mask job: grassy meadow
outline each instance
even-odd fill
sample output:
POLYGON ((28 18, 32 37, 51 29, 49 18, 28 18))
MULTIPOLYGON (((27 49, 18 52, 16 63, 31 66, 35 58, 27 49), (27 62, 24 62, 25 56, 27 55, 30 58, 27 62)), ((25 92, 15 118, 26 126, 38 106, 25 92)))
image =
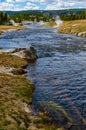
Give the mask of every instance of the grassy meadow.
POLYGON ((86 20, 74 20, 72 21, 64 21, 62 25, 60 27, 58 31, 60 33, 68 34, 72 34, 80 36, 86 36, 86 20))

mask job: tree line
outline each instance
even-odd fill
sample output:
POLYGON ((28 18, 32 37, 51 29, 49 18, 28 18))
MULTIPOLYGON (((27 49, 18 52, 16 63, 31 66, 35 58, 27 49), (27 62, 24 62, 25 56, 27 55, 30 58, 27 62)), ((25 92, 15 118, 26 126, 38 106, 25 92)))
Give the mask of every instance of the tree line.
POLYGON ((8 17, 7 13, 3 12, 0 11, 0 25, 4 24, 8 21, 8 17))
POLYGON ((51 16, 47 16, 42 14, 31 14, 25 13, 27 14, 23 14, 19 13, 21 14, 16 14, 8 16, 6 12, 1 12, 0 10, 0 25, 5 24, 11 20, 11 19, 15 21, 16 23, 20 23, 25 20, 31 21, 35 22, 34 21, 40 22, 38 21, 47 21, 45 22, 49 21, 53 21, 54 19, 55 18, 51 16))
POLYGON ((69 14, 63 15, 60 16, 61 20, 68 21, 73 20, 77 20, 86 19, 86 11, 81 12, 83 13, 78 14, 74 14, 70 12, 69 14))
POLYGON ((25 20, 32 21, 38 21, 36 22, 43 21, 52 21, 54 18, 51 16, 45 16, 41 14, 14 14, 16 15, 12 15, 11 14, 10 19, 13 19, 15 22, 20 23, 20 22, 25 20))
MULTIPOLYGON (((47 22, 51 21, 55 21, 55 16, 53 16, 47 15, 49 16, 45 15, 41 14, 42 13, 38 14, 28 14, 30 13, 23 14, 19 13, 21 14, 16 14, 8 16, 6 12, 4 12, 0 11, 0 26, 2 24, 6 24, 9 20, 13 19, 15 22, 20 23, 25 20, 32 21, 38 21, 36 22, 43 21, 47 22)), ((75 20, 86 19, 86 10, 78 14, 75 13, 70 11, 68 14, 64 14, 60 16, 61 20, 67 21, 71 20, 75 20)))

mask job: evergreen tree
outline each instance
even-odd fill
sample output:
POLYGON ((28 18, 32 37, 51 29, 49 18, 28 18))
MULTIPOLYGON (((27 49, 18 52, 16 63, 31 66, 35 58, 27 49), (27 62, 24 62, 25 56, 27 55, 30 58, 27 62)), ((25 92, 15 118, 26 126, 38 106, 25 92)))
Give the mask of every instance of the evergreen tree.
POLYGON ((0 25, 5 24, 6 21, 7 23, 8 18, 7 13, 1 12, 0 13, 0 25))
POLYGON ((61 17, 61 20, 67 21, 71 20, 75 20, 86 19, 86 11, 83 11, 83 12, 79 14, 75 14, 71 13, 59 16, 61 17))

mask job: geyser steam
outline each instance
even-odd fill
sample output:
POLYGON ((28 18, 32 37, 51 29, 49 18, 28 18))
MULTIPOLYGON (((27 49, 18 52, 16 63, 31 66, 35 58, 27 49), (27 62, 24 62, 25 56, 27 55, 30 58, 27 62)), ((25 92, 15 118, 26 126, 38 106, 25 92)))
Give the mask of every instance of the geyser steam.
POLYGON ((60 20, 60 16, 56 16, 56 21, 55 21, 57 25, 58 26, 59 26, 63 23, 61 19, 60 20))

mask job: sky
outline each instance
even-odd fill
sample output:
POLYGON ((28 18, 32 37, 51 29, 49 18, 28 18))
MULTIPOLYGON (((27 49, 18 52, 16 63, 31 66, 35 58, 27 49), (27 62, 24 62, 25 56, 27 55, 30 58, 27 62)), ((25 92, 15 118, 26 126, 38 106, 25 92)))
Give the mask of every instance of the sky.
POLYGON ((57 10, 62 9, 77 8, 86 8, 86 0, 0 0, 0 10, 14 10, 12 11, 17 10, 17 11, 20 10, 57 10))

